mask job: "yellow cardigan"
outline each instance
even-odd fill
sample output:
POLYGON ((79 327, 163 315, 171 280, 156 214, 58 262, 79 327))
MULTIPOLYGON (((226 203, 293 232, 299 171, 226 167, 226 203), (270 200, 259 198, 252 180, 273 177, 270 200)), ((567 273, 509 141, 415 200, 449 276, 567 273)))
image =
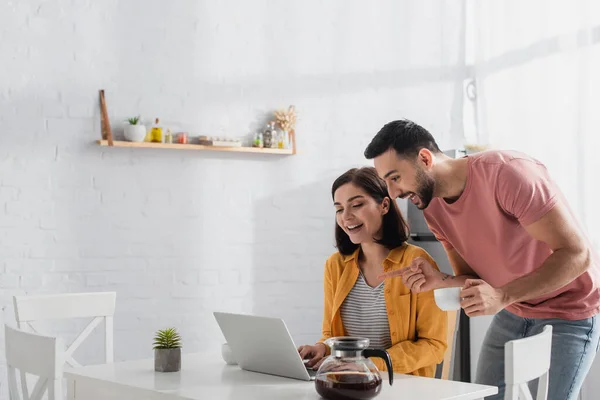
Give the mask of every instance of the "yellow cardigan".
MULTIPOLYGON (((443 359, 447 346, 447 313, 439 309, 435 303, 433 291, 417 294, 412 293, 402 282, 401 277, 385 279, 385 299, 392 343, 392 347, 387 350, 391 358, 394 372, 429 377, 434 377, 436 367, 443 359)), ((321 343, 330 337, 347 336, 342 322, 340 310, 342 304, 354 285, 359 275, 358 259, 359 249, 352 254, 345 256, 337 252, 330 256, 325 265, 324 282, 324 312, 321 343)), ((437 268, 434 261, 424 249, 409 244, 405 244, 390 251, 383 265, 386 272, 408 266, 415 257, 423 257, 437 268)), ((385 364, 381 358, 371 358, 380 371, 386 370, 385 364)))

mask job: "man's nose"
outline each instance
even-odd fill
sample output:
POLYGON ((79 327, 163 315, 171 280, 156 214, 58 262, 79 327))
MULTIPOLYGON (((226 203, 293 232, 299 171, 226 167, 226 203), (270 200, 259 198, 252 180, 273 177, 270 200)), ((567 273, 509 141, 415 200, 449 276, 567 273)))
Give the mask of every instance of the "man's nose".
POLYGON ((391 199, 395 199, 399 197, 402 193, 402 191, 396 188, 388 186, 388 192, 391 198, 391 199))

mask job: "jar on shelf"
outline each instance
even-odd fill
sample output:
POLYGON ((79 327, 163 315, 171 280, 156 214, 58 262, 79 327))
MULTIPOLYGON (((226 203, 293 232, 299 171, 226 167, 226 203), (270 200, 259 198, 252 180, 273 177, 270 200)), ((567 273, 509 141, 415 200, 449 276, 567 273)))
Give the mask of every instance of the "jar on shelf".
POLYGON ((187 132, 179 132, 177 138, 177 143, 182 144, 187 144, 188 142, 188 136, 187 132))

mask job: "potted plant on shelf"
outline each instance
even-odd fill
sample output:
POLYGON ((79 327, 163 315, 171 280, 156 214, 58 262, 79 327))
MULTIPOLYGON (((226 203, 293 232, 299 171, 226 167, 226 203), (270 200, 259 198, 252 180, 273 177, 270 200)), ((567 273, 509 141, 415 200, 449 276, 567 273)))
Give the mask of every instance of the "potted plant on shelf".
POLYGON ((140 123, 140 115, 127 119, 127 123, 124 129, 124 135, 126 140, 134 142, 143 142, 147 134, 146 129, 144 125, 140 123))
POLYGON ((181 368, 181 339, 176 329, 174 328, 170 328, 157 331, 153 341, 155 371, 162 372, 178 372, 181 368))

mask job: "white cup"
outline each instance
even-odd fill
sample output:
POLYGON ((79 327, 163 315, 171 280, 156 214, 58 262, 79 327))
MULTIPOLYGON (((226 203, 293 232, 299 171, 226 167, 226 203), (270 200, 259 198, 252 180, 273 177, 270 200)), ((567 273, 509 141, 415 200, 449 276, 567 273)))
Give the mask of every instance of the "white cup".
POLYGON ((460 297, 461 287, 453 287, 451 288, 434 289, 434 295, 435 301, 438 307, 442 310, 446 311, 459 310, 461 301, 460 297))
POLYGON ((232 353, 230 346, 226 343, 223 343, 221 347, 221 354, 224 361, 229 365, 236 365, 237 363, 232 353))

